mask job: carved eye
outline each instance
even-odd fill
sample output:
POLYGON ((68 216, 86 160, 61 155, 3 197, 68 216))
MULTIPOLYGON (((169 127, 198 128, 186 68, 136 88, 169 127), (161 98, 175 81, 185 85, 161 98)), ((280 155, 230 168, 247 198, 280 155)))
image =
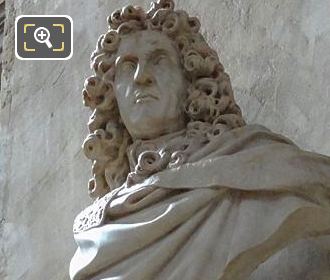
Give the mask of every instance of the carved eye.
POLYGON ((127 61, 123 61, 122 64, 122 69, 125 71, 133 71, 135 70, 137 65, 135 64, 137 63, 131 60, 125 60, 127 61))
POLYGON ((155 65, 159 65, 160 63, 165 61, 166 57, 167 58, 165 54, 161 54, 157 56, 153 59, 153 64, 155 65))

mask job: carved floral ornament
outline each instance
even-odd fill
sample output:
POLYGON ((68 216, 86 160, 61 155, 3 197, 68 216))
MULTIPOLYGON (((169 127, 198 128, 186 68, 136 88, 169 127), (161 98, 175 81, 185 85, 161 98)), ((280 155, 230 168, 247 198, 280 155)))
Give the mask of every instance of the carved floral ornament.
POLYGON ((216 52, 210 48, 199 31, 200 24, 197 18, 191 17, 184 11, 174 9, 174 2, 170 0, 160 0, 151 4, 150 10, 146 12, 140 7, 127 6, 120 10, 115 11, 108 19, 109 30, 99 38, 95 50, 91 56, 91 67, 96 73, 85 81, 83 92, 84 105, 89 107, 94 111, 88 123, 89 133, 83 144, 84 154, 93 161, 92 169, 93 177, 89 182, 89 193, 92 198, 99 198, 114 189, 122 185, 125 181, 129 184, 138 182, 142 179, 162 169, 175 167, 184 163, 191 151, 208 142, 213 137, 227 130, 245 125, 240 109, 235 102, 229 76, 220 62, 216 52), (133 140, 122 122, 114 92, 114 86, 116 54, 122 38, 140 30, 151 30, 161 32, 168 36, 179 53, 182 66, 188 85, 188 95, 183 105, 186 119, 186 130, 173 140, 160 137, 157 141, 149 140, 133 140))

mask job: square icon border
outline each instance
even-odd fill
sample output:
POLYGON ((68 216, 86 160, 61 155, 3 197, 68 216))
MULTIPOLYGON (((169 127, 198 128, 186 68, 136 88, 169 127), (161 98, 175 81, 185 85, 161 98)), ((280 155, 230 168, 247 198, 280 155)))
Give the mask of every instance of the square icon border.
POLYGON ((72 16, 66 15, 20 15, 16 17, 15 22, 15 55, 17 59, 22 60, 67 60, 71 59, 73 55, 73 21, 71 17, 72 16), (71 25, 71 46, 70 53, 67 57, 61 58, 24 58, 19 55, 17 51, 17 24, 20 19, 25 17, 64 17, 66 18, 70 21, 71 25))

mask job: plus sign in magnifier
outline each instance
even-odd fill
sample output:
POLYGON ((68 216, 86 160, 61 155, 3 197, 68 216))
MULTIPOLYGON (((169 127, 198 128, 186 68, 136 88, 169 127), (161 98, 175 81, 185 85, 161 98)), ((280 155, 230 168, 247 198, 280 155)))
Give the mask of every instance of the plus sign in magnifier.
POLYGON ((23 60, 66 60, 72 58, 73 46, 73 25, 71 17, 66 15, 21 15, 16 18, 15 23, 15 54, 18 59, 23 60))
POLYGON ((50 37, 50 33, 48 29, 44 27, 38 27, 34 32, 34 39, 39 43, 45 43, 49 49, 53 47, 49 39, 50 37))

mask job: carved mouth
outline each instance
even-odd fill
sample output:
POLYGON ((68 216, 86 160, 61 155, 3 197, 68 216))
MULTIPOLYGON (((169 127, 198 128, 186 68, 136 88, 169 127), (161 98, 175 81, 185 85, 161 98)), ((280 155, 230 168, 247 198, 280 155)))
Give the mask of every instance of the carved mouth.
POLYGON ((135 103, 142 103, 155 100, 159 100, 159 99, 154 93, 150 92, 146 92, 136 91, 135 94, 135 103))

